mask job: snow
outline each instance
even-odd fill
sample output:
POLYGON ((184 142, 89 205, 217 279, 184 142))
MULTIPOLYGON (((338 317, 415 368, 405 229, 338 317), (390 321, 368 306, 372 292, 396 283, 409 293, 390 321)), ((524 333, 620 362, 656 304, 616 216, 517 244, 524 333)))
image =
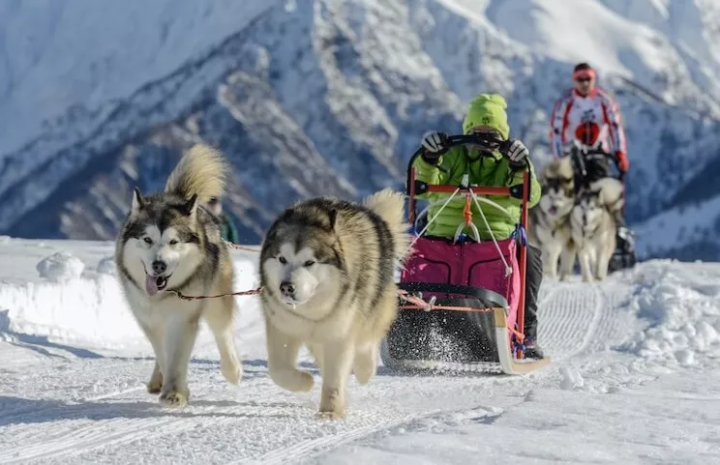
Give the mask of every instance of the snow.
MULTIPOLYGON (((666 250, 684 244, 704 241, 716 236, 718 229, 718 218, 720 218, 720 196, 705 201, 666 210, 639 225, 635 229, 638 252, 642 257, 646 257, 661 254, 666 250)), ((717 259, 714 254, 712 259, 717 259)))
POLYGON ((87 125, 102 123, 99 115, 107 113, 117 102, 127 99, 143 85, 167 76, 187 61, 197 58, 242 28, 264 11, 278 3, 265 0, 221 0, 205 4, 164 0, 145 3, 117 3, 108 5, 80 0, 62 1, 44 0, 30 4, 21 2, 3 2, 0 6, 0 101, 0 156, 18 149, 41 132, 44 124, 49 124, 73 108, 77 116, 85 115, 87 125))
MULTIPOLYGON (((190 364, 190 405, 182 411, 165 410, 143 389, 153 365, 152 352, 124 304, 109 261, 113 254, 112 242, 50 241, 44 242, 7 238, 0 246, 0 463, 198 463, 449 463, 505 463, 518 460, 530 463, 715 463, 720 457, 720 396, 714 390, 720 378, 720 264, 649 261, 598 284, 544 282, 540 298, 540 343, 554 360, 547 368, 525 376, 402 376, 382 368, 366 387, 351 379, 348 418, 334 423, 315 419, 320 377, 306 351, 302 353, 301 366, 311 371, 318 382, 310 394, 293 394, 279 388, 267 377, 264 325, 254 297, 238 297, 237 338, 246 376, 237 388, 224 381, 211 334, 203 327, 190 364), (39 276, 34 267, 44 258, 65 253, 84 263, 82 274, 56 283, 39 276)), ((255 251, 233 251, 238 290, 256 287, 255 251)))
POLYGON ((78 258, 67 252, 58 252, 45 258, 39 262, 36 268, 40 276, 54 282, 58 282, 71 280, 79 278, 84 270, 85 264, 78 258))

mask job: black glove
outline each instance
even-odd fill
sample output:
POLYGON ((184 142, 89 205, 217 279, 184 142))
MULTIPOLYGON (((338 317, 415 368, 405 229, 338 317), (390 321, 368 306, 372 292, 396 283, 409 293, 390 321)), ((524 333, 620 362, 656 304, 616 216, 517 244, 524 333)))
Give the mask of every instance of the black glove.
POLYGON ((425 151, 422 155, 423 160, 430 164, 437 165, 443 153, 447 152, 447 147, 444 146, 448 139, 448 135, 446 133, 438 132, 428 132, 423 136, 422 145, 425 149, 425 151))

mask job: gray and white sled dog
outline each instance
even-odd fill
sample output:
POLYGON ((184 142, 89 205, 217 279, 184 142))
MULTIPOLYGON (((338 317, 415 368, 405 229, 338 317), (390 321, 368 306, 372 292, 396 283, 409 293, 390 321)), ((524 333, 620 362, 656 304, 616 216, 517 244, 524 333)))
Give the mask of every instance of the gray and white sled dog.
POLYGON ((154 349, 156 361, 147 389, 151 393, 160 393, 160 402, 167 407, 184 407, 188 401, 187 372, 192 349, 198 332, 200 317, 204 318, 213 333, 219 350, 221 371, 227 381, 238 385, 242 375, 242 369, 234 342, 233 319, 235 303, 232 297, 202 300, 181 300, 169 290, 191 295, 227 294, 232 292, 234 273, 228 249, 221 237, 218 219, 203 206, 210 198, 222 196, 224 190, 226 164, 221 154, 208 146, 199 144, 192 147, 183 157, 168 178, 164 192, 143 196, 137 187, 134 191, 131 209, 119 233, 116 243, 115 260, 119 278, 126 299, 138 323, 154 349))
POLYGON ((609 262, 616 248, 616 242, 617 226, 614 217, 610 212, 617 208, 621 208, 624 201, 622 183, 615 178, 605 178, 592 183, 589 187, 581 189, 571 215, 572 238, 576 248, 584 282, 591 282, 595 280, 604 280, 607 276, 609 262))
POLYGON ((558 260, 560 260, 560 280, 565 280, 571 275, 575 257, 571 232, 570 217, 575 201, 574 174, 569 156, 552 160, 543 170, 539 180, 542 187, 542 196, 537 206, 529 211, 529 223, 528 238, 530 243, 542 251, 543 258, 544 274, 551 279, 558 279, 558 260))
POLYGON ((370 196, 361 203, 350 202, 324 197, 299 202, 285 210, 271 226, 262 245, 260 261, 261 284, 263 288, 261 299, 266 325, 269 375, 278 386, 291 391, 310 391, 315 383, 311 374, 297 369, 296 364, 300 348, 305 345, 314 357, 323 378, 318 416, 334 419, 345 417, 347 384, 352 371, 361 385, 367 383, 375 375, 380 344, 398 314, 398 300, 394 274, 407 256, 411 238, 404 220, 404 196, 387 188, 370 196))

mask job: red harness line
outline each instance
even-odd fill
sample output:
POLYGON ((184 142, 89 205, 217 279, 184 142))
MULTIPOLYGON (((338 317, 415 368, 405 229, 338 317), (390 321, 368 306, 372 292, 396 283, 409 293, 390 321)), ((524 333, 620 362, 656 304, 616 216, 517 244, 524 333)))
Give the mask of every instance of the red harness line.
MULTIPOLYGON (((431 311, 434 310, 446 310, 485 313, 491 312, 492 308, 483 308, 481 309, 469 307, 453 306, 446 306, 429 304, 422 299, 403 290, 398 290, 398 298, 411 305, 401 305, 398 309, 431 311)), ((179 291, 174 290, 167 291, 173 293, 180 299, 190 301, 219 298, 233 296, 249 296, 263 294, 263 288, 259 287, 255 289, 215 295, 186 295, 179 291)), ((235 249, 258 252, 256 248, 234 244, 227 242, 229 246, 235 249)), ((516 335, 522 339, 522 335, 518 332, 513 330, 516 335)))

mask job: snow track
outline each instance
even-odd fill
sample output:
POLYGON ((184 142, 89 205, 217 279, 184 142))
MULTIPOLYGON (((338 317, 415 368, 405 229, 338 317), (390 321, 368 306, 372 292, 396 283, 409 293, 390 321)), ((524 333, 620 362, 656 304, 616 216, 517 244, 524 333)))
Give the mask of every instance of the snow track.
MULTIPOLYGON (((608 421, 622 409, 643 400, 643 382, 657 380, 660 372, 641 355, 654 356, 667 336, 676 346, 690 328, 703 335, 703 351, 715 348, 711 325, 720 331, 720 318, 687 323, 694 313, 675 309, 679 298, 691 299, 687 307, 713 316, 719 276, 700 268, 695 272, 697 284, 686 285, 669 266, 652 265, 596 284, 544 282, 540 297, 540 343, 554 363, 524 376, 470 373, 460 375, 420 374, 412 376, 395 373, 382 366, 368 386, 361 386, 351 377, 347 420, 331 422, 315 418, 322 382, 306 351, 301 353, 300 367, 312 373, 316 383, 311 393, 297 394, 281 390, 267 375, 264 328, 255 296, 240 298, 237 337, 245 372, 240 386, 232 386, 223 379, 213 338, 204 326, 194 351, 189 373, 190 405, 182 410, 165 410, 144 388, 154 363, 150 348, 123 319, 132 317, 117 304, 114 294, 98 293, 98 307, 77 312, 74 316, 111 314, 118 325, 111 344, 103 347, 95 333, 89 333, 87 345, 77 341, 85 329, 73 332, 74 341, 61 339, 72 327, 72 312, 80 304, 68 299, 68 310, 52 307, 57 329, 48 333, 42 302, 45 287, 30 285, 34 298, 14 301, 9 299, 22 283, 7 284, 6 293, 0 292, 0 317, 5 316, 5 326, 0 325, 0 464, 31 463, 35 464, 202 463, 242 464, 349 463, 470 463, 486 450, 488 463, 508 461, 508 435, 530 437, 532 445, 517 454, 549 461, 639 463, 654 450, 639 446, 631 450, 613 430, 598 431, 624 452, 610 456, 602 443, 587 456, 563 448, 568 435, 551 433, 569 421, 572 432, 608 421), (638 310, 658 318, 673 317, 673 334, 638 327, 638 310), (607 409, 606 417, 589 419, 578 413, 587 404, 607 409), (537 434, 556 439, 545 451, 537 434), (32 301, 33 312, 23 312, 24 301, 32 301), (627 389, 628 396, 609 396, 627 389)), ((696 440, 712 456, 720 429, 720 417, 712 416, 710 430, 688 423, 696 440)), ((676 399, 704 414, 703 402, 715 395, 708 391, 676 399)), ((239 289, 253 288, 251 263, 246 258, 236 263, 245 275, 239 289)), ((646 406, 649 411, 667 407, 660 398, 646 406)), ((666 418, 691 418, 684 412, 669 411, 666 418)), ((635 444, 650 442, 660 433, 637 438, 635 444)), ((663 357, 662 371, 676 358, 663 357)), ((638 419, 626 414, 626 424, 638 424, 638 419)), ((676 462, 687 463, 687 455, 678 454, 676 462)), ((113 328, 103 327, 97 334, 110 334, 113 328)), ((689 386, 683 377, 672 385, 689 386)), ((693 346, 688 344, 675 347, 688 352, 693 346)))
MULTIPOLYGON (((137 454, 137 462, 152 457, 153 463, 175 463, 191 453, 210 462, 237 463, 298 463, 366 438, 386 435, 390 431, 411 429, 417 423, 473 411, 482 406, 502 412, 503 406, 513 404, 548 373, 554 372, 554 367, 523 377, 466 375, 462 377, 428 375, 417 377, 397 376, 381 367, 375 379, 364 388, 351 381, 349 415, 346 421, 333 423, 319 420, 314 417, 321 379, 306 358, 303 364, 315 375, 316 385, 310 394, 292 394, 277 388, 267 377, 264 352, 264 338, 259 317, 250 315, 250 302, 243 302, 239 343, 245 362, 245 377, 240 387, 229 386, 220 376, 215 347, 209 339, 200 339, 191 367, 189 407, 181 411, 164 410, 157 403, 157 397, 146 394, 143 383, 151 371, 152 359, 127 357, 83 359, 48 357, 28 374, 12 372, 9 380, 2 382, 0 413, 0 463, 99 463, 130 460, 137 454), (16 395, 24 377, 44 377, 43 383, 34 382, 22 398, 16 395), (113 389, 112 379, 127 386, 121 389, 113 389), (218 442, 229 444, 219 450, 212 445, 218 442), (209 441, 192 442, 199 437, 209 441), (43 392, 42 386, 53 388, 43 392)), ((618 295, 622 287, 605 284, 588 286, 577 283, 546 283, 541 296, 540 312, 540 337, 545 350, 559 362, 578 356, 617 330, 608 294, 618 295)))

